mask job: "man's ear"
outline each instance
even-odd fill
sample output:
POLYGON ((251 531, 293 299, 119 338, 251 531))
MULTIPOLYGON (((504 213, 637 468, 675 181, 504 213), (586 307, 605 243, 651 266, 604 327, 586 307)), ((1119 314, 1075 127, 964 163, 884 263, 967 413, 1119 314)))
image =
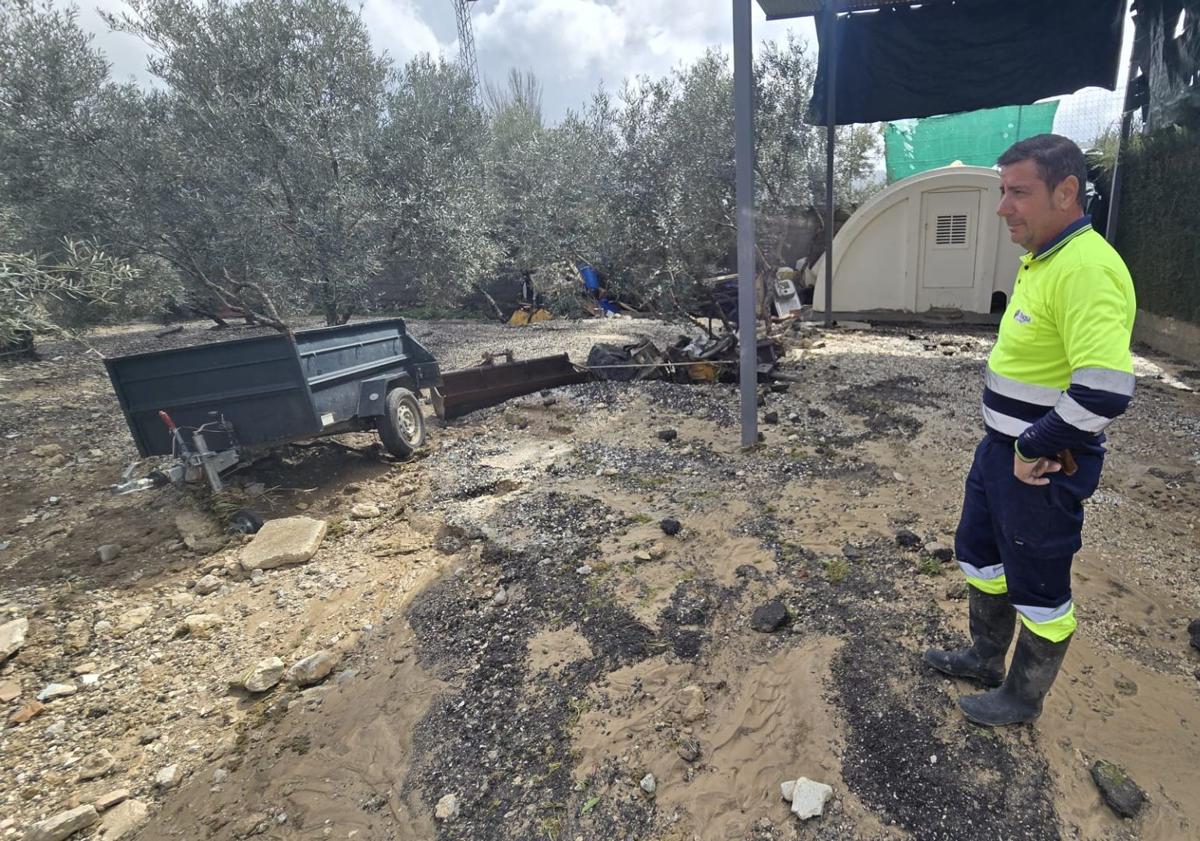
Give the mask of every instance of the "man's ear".
POLYGON ((1078 178, 1074 175, 1067 175, 1054 189, 1054 201, 1057 209, 1065 210, 1074 205, 1083 203, 1076 198, 1081 191, 1078 178))

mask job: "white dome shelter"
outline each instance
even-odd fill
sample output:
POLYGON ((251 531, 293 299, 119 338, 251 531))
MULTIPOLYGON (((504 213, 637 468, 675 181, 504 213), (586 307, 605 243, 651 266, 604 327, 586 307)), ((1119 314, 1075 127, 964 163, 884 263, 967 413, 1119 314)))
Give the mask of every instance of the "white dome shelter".
MULTIPOLYGON (((1012 243, 1003 220, 995 212, 1001 198, 999 173, 984 167, 953 165, 920 173, 892 184, 857 210, 836 234, 833 246, 834 262, 832 288, 834 313, 898 312, 918 314, 949 310, 969 314, 987 314, 993 311, 993 293, 1003 293, 1003 302, 1009 299, 1024 249, 1012 243)), ((815 265, 813 310, 825 311, 824 256, 815 265)))

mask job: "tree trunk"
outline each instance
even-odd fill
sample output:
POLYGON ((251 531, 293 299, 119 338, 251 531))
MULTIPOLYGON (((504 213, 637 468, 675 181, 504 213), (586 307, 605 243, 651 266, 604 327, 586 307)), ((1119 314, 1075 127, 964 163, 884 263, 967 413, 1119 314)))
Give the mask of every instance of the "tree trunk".
POLYGON ((504 322, 506 319, 504 314, 493 297, 485 290, 481 284, 472 284, 473 288, 483 296, 493 308, 499 321, 504 322))

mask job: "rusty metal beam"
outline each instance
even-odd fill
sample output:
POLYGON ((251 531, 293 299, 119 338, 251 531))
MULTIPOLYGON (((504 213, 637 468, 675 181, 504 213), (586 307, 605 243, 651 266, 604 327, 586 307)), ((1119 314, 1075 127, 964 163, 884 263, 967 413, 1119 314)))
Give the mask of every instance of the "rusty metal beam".
POLYGON ((497 405, 515 397, 558 386, 586 382, 591 376, 588 371, 578 368, 571 363, 566 353, 528 360, 485 365, 442 373, 443 386, 432 390, 432 400, 437 417, 446 420, 457 418, 479 409, 497 405))

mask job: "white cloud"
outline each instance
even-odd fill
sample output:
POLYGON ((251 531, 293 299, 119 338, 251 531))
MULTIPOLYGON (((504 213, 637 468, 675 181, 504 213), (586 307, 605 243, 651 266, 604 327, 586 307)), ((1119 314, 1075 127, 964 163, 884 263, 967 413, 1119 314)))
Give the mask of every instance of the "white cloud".
POLYGON ((365 0, 362 10, 363 18, 377 50, 388 52, 398 64, 403 64, 416 55, 422 53, 429 53, 435 56, 445 53, 451 54, 454 44, 442 44, 431 27, 421 16, 412 0, 365 0))

